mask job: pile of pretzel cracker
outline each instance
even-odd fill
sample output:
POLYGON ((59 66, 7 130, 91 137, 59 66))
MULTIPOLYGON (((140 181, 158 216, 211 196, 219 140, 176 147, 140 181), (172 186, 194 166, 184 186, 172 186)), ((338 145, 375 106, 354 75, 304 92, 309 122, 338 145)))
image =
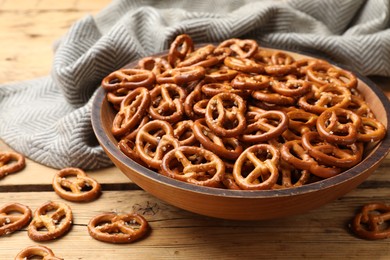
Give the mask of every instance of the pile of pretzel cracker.
MULTIPOLYGON (((16 202, 11 202, 0 206, 0 237, 4 236, 8 236, 15 232, 27 227, 27 234, 30 239, 36 242, 44 242, 57 240, 63 237, 71 230, 73 223, 73 212, 71 207, 67 203, 60 201, 47 201, 40 206, 33 212, 29 206, 16 202)), ((112 243, 132 243, 144 237, 149 231, 149 226, 148 222, 142 215, 135 213, 126 213, 106 212, 94 216, 89 222, 87 227, 89 235, 95 239, 103 242, 112 243)), ((80 202, 89 202, 98 198, 101 194, 101 186, 97 181, 86 174, 82 169, 69 167, 59 170, 54 176, 52 182, 53 189, 58 196, 67 201, 80 202)), ((0 151, 0 179, 10 174, 16 173, 25 169, 26 163, 25 157, 21 154, 14 152, 6 152, 0 151)), ((49 247, 39 244, 34 244, 23 249, 16 255, 15 260, 30 259, 37 257, 42 257, 39 259, 64 259, 55 256, 54 252, 49 247)))
POLYGON ((365 144, 379 141, 384 138, 386 130, 383 124, 377 120, 357 88, 358 80, 353 73, 316 58, 295 59, 289 52, 259 47, 256 41, 248 39, 229 39, 217 45, 209 44, 195 48, 190 36, 183 34, 176 37, 166 55, 152 56, 141 59, 136 66, 116 70, 103 79, 102 86, 106 91, 107 98, 114 108, 116 114, 112 124, 112 133, 117 139, 120 150, 135 161, 166 176, 193 184, 211 187, 244 190, 263 190, 295 187, 334 176, 357 164, 362 160, 365 144))

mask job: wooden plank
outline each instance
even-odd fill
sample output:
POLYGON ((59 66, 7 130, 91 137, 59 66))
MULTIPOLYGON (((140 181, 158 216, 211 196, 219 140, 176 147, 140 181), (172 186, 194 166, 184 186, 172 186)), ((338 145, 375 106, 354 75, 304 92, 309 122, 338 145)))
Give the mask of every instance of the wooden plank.
POLYGON ((107 5, 112 1, 108 0, 70 0, 66 1, 44 0, 27 0, 29 1, 21 0, 0 0, 0 11, 9 11, 20 12, 27 11, 31 12, 33 11, 56 10, 70 10, 74 9, 79 10, 94 11, 99 10, 107 5))
MULTIPOLYGON (((142 191, 107 191, 96 201, 89 203, 75 203, 67 202, 72 208, 74 215, 74 226, 67 235, 52 242, 41 243, 52 248, 57 255, 69 259, 172 259, 173 257, 181 259, 225 259, 250 258, 255 257, 269 259, 281 258, 296 259, 307 258, 312 259, 321 257, 325 258, 358 259, 382 259, 390 254, 390 240, 368 241, 357 238, 349 231, 348 225, 356 210, 373 194, 366 189, 356 189, 341 199, 310 212, 281 219, 262 221, 233 221, 210 218, 201 216, 172 207, 142 191), (96 241, 89 236, 86 226, 90 219, 95 215, 106 211, 127 212, 137 212, 144 215, 153 230, 145 239, 129 245, 115 245, 96 241)), ((0 259, 12 259, 23 248, 37 243, 29 239, 25 230, 0 238, 0 259)), ((47 200, 61 200, 52 192, 29 193, 22 192, 18 193, 10 193, 0 197, 0 205, 10 201, 17 201, 30 206, 32 211, 47 200)), ((386 199, 382 195, 371 199, 380 200, 386 199)))
MULTIPOLYGON (((95 11, 100 11, 101 9, 106 7, 114 1, 110 0, 92 0, 94 1, 88 0, 74 0, 74 6, 79 10, 83 10, 92 11, 95 13, 97 12, 95 11)), ((48 1, 52 1, 50 0, 45 0, 48 1)))
POLYGON ((3 45, 0 49, 0 83, 30 79, 48 75, 51 69, 55 42, 66 33, 74 22, 88 14, 95 14, 111 2, 108 0, 102 0, 94 1, 86 0, 64 1, 43 0, 27 1, 18 1, 5 0, 0 3, 0 41, 3 45))
POLYGON ((34 9, 36 5, 39 0, 25 1, 23 1, 23 4, 20 4, 20 1, 4 0, 1 2, 0 9, 2 11, 6 11, 11 10, 15 11, 19 8, 20 8, 19 10, 28 10, 34 9))

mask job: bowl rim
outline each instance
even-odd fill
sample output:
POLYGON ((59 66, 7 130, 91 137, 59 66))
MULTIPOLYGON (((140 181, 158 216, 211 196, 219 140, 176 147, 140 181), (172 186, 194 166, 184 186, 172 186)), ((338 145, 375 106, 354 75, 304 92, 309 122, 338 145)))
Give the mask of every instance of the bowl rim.
MULTIPOLYGON (((252 199, 278 197, 285 197, 293 195, 301 195, 320 190, 324 190, 347 181, 353 177, 363 174, 366 169, 376 166, 386 157, 390 150, 390 100, 378 86, 368 78, 355 70, 333 61, 328 58, 308 52, 297 50, 291 50, 284 48, 275 48, 266 46, 261 47, 289 52, 314 58, 323 59, 336 66, 350 71, 355 74, 357 78, 367 85, 374 92, 376 97, 380 100, 386 112, 386 118, 387 122, 385 138, 380 141, 373 149, 369 155, 356 165, 349 169, 342 172, 335 176, 312 183, 300 186, 283 189, 267 190, 233 190, 218 188, 206 187, 188 183, 171 178, 163 175, 145 167, 135 162, 120 151, 115 144, 109 141, 102 126, 101 110, 105 95, 105 91, 100 85, 95 93, 92 104, 91 120, 94 133, 100 144, 105 149, 113 156, 123 164, 128 166, 134 171, 161 184, 183 190, 205 195, 220 197, 252 199)), ((167 52, 166 51, 154 54, 149 56, 161 56, 167 52)), ((136 61, 128 63, 125 67, 134 66, 136 61)), ((142 188, 140 184, 136 184, 142 188)))

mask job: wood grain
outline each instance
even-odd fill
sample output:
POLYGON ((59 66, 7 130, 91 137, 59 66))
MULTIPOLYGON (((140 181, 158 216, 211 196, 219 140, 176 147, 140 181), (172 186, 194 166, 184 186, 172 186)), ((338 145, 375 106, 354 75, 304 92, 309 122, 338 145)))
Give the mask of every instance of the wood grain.
POLYGON ((0 83, 30 79, 48 75, 51 69, 53 53, 55 44, 69 29, 74 22, 82 17, 95 14, 111 2, 108 0, 95 0, 97 1, 83 0, 57 1, 53 0, 2 0, 0 3, 0 40, 2 47, 0 50, 0 83))
MULTIPOLYGON (((103 184, 103 194, 99 199, 90 203, 69 203, 74 212, 75 224, 67 235, 55 241, 43 243, 53 249, 54 253, 66 259, 238 259, 389 259, 390 251, 390 240, 368 241, 359 239, 349 232, 348 223, 355 212, 365 203, 376 201, 390 203, 390 156, 388 156, 380 167, 361 185, 343 197, 316 210, 300 215, 282 219, 248 222, 220 220, 201 216, 170 206, 138 188, 115 167, 88 173, 103 184), (144 240, 128 245, 115 245, 103 243, 92 239, 88 234, 86 226, 92 216, 101 212, 114 211, 138 211, 146 217, 152 228, 152 232, 144 240)), ((24 80, 48 75, 51 69, 54 43, 66 33, 73 22, 86 15, 96 13, 111 2, 107 0, 72 0, 66 1, 44 0, 0 0, 0 41, 2 45, 0 49, 0 83, 24 80)), ((21 172, 0 179, 0 205, 15 201, 26 204, 33 210, 48 200, 61 200, 52 190, 50 182, 55 170, 27 159, 27 167, 21 172)), ((0 238, 0 259, 13 259, 20 250, 36 243, 28 238, 26 229, 0 238)), ((380 77, 371 77, 390 96, 390 82, 388 78, 380 77)), ((0 141, 0 150, 11 150, 8 146, 0 141)))
MULTIPOLYGON (((367 197, 360 194, 372 195, 371 199, 380 201, 384 200, 375 189, 357 189, 341 199, 312 212, 288 218, 264 221, 247 222, 222 220, 204 217, 180 210, 161 201, 142 191, 105 191, 100 199, 90 203, 76 203, 66 202, 72 208, 74 216, 74 224, 71 230, 67 235, 52 242, 41 243, 48 246, 58 255, 70 259, 142 259, 199 259, 200 254, 202 259, 214 258, 219 259, 256 258, 273 259, 279 258, 298 259, 332 258, 336 257, 340 259, 384 259, 389 253, 389 241, 367 241, 359 239, 350 233, 348 225, 356 209, 367 202, 367 197), (86 225, 93 216, 103 212, 135 212, 143 214, 151 226, 151 233, 144 239, 129 245, 115 245, 96 241, 89 236, 86 225)), ((26 229, 1 238, 0 249, 0 259, 11 259, 23 248, 36 243, 28 238, 26 229)), ((32 211, 48 200, 61 200, 52 192, 20 192, 7 194, 7 201, 16 200, 30 206, 32 211)), ((5 199, 1 197, 0 204, 4 203, 5 199)))

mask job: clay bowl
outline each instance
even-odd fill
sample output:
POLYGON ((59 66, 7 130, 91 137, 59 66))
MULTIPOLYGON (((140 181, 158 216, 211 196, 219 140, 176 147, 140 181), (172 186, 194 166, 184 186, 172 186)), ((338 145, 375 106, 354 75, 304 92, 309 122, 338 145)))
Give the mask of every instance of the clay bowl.
MULTIPOLYGON (((241 220, 261 220, 285 217, 306 212, 319 207, 344 195, 352 190, 368 178, 377 168, 389 152, 390 142, 390 104, 389 100, 377 86, 366 78, 356 73, 359 79, 358 88, 365 98, 376 116, 387 128, 387 135, 381 142, 368 150, 360 163, 334 177, 298 187, 280 190, 250 191, 237 191, 197 186, 169 178, 138 164, 123 154, 117 147, 117 141, 110 131, 115 112, 105 98, 105 89, 99 88, 93 101, 92 114, 92 125, 98 140, 109 157, 118 168, 130 179, 141 188, 158 198, 170 204, 182 209, 203 215, 224 219, 241 220)), ((306 57, 306 55, 288 52, 299 59, 306 57)))

